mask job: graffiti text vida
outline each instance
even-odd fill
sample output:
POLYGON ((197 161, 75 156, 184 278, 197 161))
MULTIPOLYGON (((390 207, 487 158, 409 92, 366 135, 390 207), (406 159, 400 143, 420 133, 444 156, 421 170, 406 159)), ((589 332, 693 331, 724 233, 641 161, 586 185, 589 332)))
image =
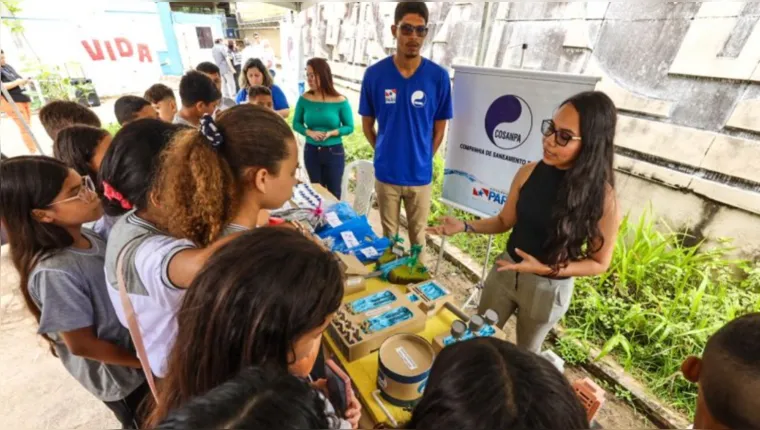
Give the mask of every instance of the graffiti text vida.
POLYGON ((127 38, 118 37, 113 39, 113 44, 108 40, 104 41, 105 54, 100 40, 93 39, 91 43, 86 40, 80 42, 88 54, 93 61, 104 61, 107 55, 111 61, 116 61, 120 58, 130 58, 134 56, 136 51, 139 62, 153 62, 152 54, 147 44, 138 43, 135 47, 127 38))

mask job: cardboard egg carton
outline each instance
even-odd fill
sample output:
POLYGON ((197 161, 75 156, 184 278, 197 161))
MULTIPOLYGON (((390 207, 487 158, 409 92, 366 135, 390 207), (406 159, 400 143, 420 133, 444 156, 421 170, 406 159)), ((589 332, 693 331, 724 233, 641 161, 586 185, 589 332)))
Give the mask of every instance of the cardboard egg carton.
POLYGON ((334 340, 342 354, 351 362, 364 357, 379 349, 383 342, 390 337, 398 333, 419 333, 425 329, 427 315, 421 311, 418 305, 411 302, 405 294, 398 292, 394 287, 379 292, 365 295, 341 306, 328 328, 328 334, 334 340))

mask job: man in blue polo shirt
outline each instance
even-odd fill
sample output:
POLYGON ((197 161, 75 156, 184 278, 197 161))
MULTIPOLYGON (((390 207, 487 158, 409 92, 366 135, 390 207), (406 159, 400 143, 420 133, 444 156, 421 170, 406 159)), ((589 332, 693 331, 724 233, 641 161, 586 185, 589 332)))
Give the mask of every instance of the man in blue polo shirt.
POLYGON ((410 238, 413 245, 425 245, 425 230, 430 209, 433 157, 442 142, 446 125, 453 115, 450 78, 447 70, 420 55, 421 49, 428 32, 428 9, 424 2, 400 2, 397 7, 392 32, 397 41, 397 50, 395 55, 380 61, 367 69, 363 80, 359 112, 363 119, 363 132, 375 150, 376 189, 385 237, 393 237, 399 232, 399 216, 402 200, 406 211, 410 238), (379 126, 375 131, 376 120, 379 126))

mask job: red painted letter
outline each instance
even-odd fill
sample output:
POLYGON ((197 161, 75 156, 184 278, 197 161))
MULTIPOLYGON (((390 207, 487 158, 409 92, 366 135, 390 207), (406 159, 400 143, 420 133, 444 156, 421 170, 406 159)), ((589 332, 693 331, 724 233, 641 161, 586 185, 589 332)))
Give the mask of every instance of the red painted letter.
POLYGON ((137 45, 138 57, 140 62, 145 62, 146 58, 148 62, 153 62, 151 52, 149 47, 145 44, 139 44, 137 45))
POLYGON ((131 43, 125 38, 118 37, 114 39, 114 41, 118 52, 121 57, 131 57, 133 54, 133 48, 131 43))
POLYGON ((111 44, 110 41, 105 41, 104 44, 105 42, 106 49, 109 55, 109 57, 112 61, 116 61, 116 57, 111 44))
POLYGON ((93 40, 93 46, 92 48, 86 40, 82 40, 81 43, 86 51, 93 61, 99 61, 104 60, 104 55, 99 40, 93 40), (94 46, 94 51, 93 49, 94 46))

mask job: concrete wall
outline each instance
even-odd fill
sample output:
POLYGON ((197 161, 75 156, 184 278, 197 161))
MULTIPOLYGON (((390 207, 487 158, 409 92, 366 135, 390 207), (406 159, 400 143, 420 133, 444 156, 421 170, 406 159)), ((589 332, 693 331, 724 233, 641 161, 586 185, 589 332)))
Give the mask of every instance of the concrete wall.
MULTIPOLYGON (((713 240, 730 236, 743 256, 760 258, 760 2, 493 2, 430 2, 430 31, 423 54, 446 67, 455 64, 577 73, 602 76, 599 87, 614 99, 621 113, 617 140, 620 201, 635 215, 651 207, 674 228, 687 228, 713 240), (482 38, 482 51, 477 50, 482 38)), ((339 84, 357 90, 366 66, 392 53, 395 43, 390 32, 395 6, 394 2, 324 2, 302 13, 302 49, 306 58, 317 56, 329 58, 339 84)))
POLYGON ((17 21, 23 26, 24 32, 12 33, 7 25, 0 26, 0 40, 8 58, 8 62, 28 76, 36 76, 40 70, 39 64, 68 70, 72 77, 85 76, 92 79, 100 95, 112 95, 136 91, 141 91, 159 80, 161 75, 159 52, 166 52, 166 45, 155 4, 142 2, 83 0, 74 7, 68 2, 36 0, 26 0, 20 3, 22 10, 12 18, 4 8, 2 12, 2 22, 17 21))
POLYGON ((267 40, 276 57, 279 58, 281 55, 281 32, 279 28, 263 28, 261 29, 247 29, 241 31, 241 37, 249 41, 253 41, 254 34, 258 33, 261 41, 267 40))

